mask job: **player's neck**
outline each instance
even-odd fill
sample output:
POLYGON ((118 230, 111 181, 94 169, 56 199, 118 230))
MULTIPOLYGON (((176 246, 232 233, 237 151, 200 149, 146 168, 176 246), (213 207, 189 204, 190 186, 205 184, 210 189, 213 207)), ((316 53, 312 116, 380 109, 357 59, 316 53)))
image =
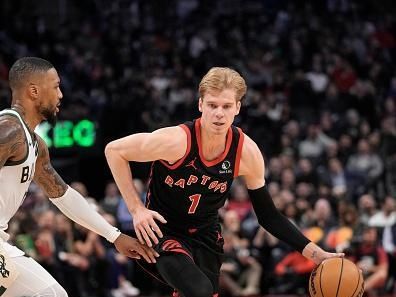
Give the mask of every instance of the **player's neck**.
POLYGON ((17 112, 22 118, 28 127, 31 132, 33 132, 38 124, 42 121, 41 120, 37 118, 36 114, 30 109, 25 107, 24 105, 17 101, 13 102, 11 108, 17 112))
POLYGON ((221 134, 216 134, 208 133, 205 129, 201 129, 201 138, 202 152, 206 160, 211 160, 215 159, 223 153, 225 149, 226 145, 226 143, 227 133, 221 134))

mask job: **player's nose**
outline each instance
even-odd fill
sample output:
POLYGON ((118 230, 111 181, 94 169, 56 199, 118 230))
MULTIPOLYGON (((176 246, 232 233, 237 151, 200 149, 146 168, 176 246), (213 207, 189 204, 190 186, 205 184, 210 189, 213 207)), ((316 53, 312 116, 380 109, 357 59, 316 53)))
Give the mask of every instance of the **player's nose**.
POLYGON ((220 118, 224 116, 224 112, 222 108, 220 107, 216 109, 216 114, 215 114, 217 118, 220 118))

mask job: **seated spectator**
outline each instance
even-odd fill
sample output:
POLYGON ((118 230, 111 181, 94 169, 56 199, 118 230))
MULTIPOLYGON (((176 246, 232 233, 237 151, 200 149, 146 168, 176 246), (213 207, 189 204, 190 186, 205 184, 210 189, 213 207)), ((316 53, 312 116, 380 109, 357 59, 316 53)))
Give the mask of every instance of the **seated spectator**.
POLYGON ((315 226, 320 227, 325 233, 325 237, 329 231, 336 225, 336 222, 333 215, 332 209, 328 200, 323 198, 317 200, 314 207, 313 214, 313 220, 312 225, 315 226))
POLYGON ((396 222, 391 225, 386 226, 383 231, 382 236, 382 245, 384 249, 387 254, 389 263, 388 273, 389 277, 386 286, 386 293, 396 293, 396 236, 396 222))
POLYGON ((241 182, 237 182, 235 181, 232 186, 231 191, 231 195, 226 206, 226 210, 232 210, 236 211, 238 215, 241 222, 247 217, 252 210, 252 205, 250 201, 248 193, 245 185, 241 182))
POLYGON ((75 253, 73 254, 65 254, 63 258, 71 264, 76 266, 80 271, 82 281, 81 284, 80 291, 83 292, 88 296, 105 296, 107 287, 106 278, 107 263, 105 258, 106 251, 101 238, 95 233, 79 225, 75 225, 76 227, 75 240, 73 246, 75 253))
POLYGON ((318 161, 324 152, 326 148, 329 144, 335 142, 331 138, 327 136, 321 131, 319 126, 315 124, 309 124, 307 131, 307 137, 300 143, 299 148, 299 155, 304 158, 310 158, 313 162, 318 161))
POLYGON ((224 293, 229 294, 232 296, 244 296, 258 294, 260 291, 260 283, 262 268, 260 264, 251 253, 249 249, 249 241, 240 234, 240 221, 238 215, 235 211, 231 210, 226 212, 224 216, 223 229, 225 260, 221 268, 220 286, 224 293))
POLYGON ((358 214, 356 208, 352 205, 347 205, 345 209, 340 215, 339 221, 339 225, 331 230, 327 235, 325 243, 328 248, 332 250, 337 250, 337 247, 341 245, 341 246, 345 244, 351 240, 353 236, 355 231, 358 231, 358 214))
POLYGON ((395 198, 392 197, 388 195, 382 203, 381 211, 377 212, 376 214, 372 216, 368 222, 370 226, 378 227, 382 227, 383 228, 387 226, 393 225, 396 221, 396 205, 395 198))
MULTIPOLYGON (((280 294, 302 294, 307 293, 307 285, 310 273, 315 268, 316 264, 312 261, 306 258, 296 251, 290 251, 275 267, 275 274, 279 277, 277 280, 276 289, 273 293, 280 294)), ((305 230, 304 233, 311 241, 318 243, 321 238, 317 236, 316 228, 315 226, 314 228, 305 230)))
MULTIPOLYGON (((130 261, 127 257, 117 252, 113 245, 109 244, 108 242, 104 242, 105 249, 106 253, 106 259, 108 264, 108 268, 106 272, 106 282, 108 286, 113 297, 137 296, 141 291, 133 285, 130 280, 132 277, 132 271, 136 262, 130 261)), ((115 218, 110 214, 104 214, 104 217, 110 224, 115 225, 115 218)))
POLYGON ((328 161, 328 172, 333 195, 337 197, 341 197, 347 193, 348 189, 347 175, 343 167, 341 162, 337 159, 333 158, 328 161))
POLYGON ((121 195, 115 182, 111 181, 106 184, 105 191, 105 195, 104 199, 100 202, 100 205, 104 212, 108 213, 114 216, 116 216, 117 211, 118 207, 119 204, 122 199, 121 195))
POLYGON ((383 163, 379 156, 374 152, 372 152, 369 144, 367 140, 361 139, 358 143, 357 153, 352 155, 348 159, 347 167, 348 171, 357 175, 361 177, 361 182, 365 184, 369 188, 375 185, 383 171, 383 163))
POLYGON ((373 196, 369 194, 365 194, 360 197, 358 201, 358 205, 359 219, 361 224, 365 225, 369 224, 369 222, 371 219, 378 211, 376 207, 376 202, 373 196))
POLYGON ((357 263, 358 267, 362 270, 365 282, 365 291, 370 294, 375 293, 381 293, 384 288, 388 273, 388 259, 384 250, 380 244, 376 227, 366 226, 362 232, 361 242, 357 241, 353 241, 349 249, 345 251, 347 256, 354 262, 357 263))
POLYGON ((305 158, 303 158, 299 160, 296 174, 296 183, 304 182, 307 183, 317 186, 318 184, 318 177, 317 173, 313 168, 312 164, 310 160, 305 158))

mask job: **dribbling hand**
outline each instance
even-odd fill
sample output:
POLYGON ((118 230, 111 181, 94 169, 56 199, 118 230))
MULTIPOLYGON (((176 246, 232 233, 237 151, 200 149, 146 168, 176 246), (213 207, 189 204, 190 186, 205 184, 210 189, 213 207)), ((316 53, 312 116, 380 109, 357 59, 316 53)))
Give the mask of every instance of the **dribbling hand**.
POLYGON ((155 220, 157 220, 164 224, 168 222, 158 212, 150 210, 146 208, 140 208, 133 213, 133 217, 134 227, 137 237, 141 244, 145 244, 151 248, 153 244, 158 244, 158 237, 162 239, 163 235, 155 220))
POLYGON ((320 264, 323 261, 327 259, 334 258, 344 257, 346 255, 343 253, 333 253, 324 251, 324 252, 318 254, 316 259, 313 259, 316 264, 320 264))
POLYGON ((138 240, 124 234, 120 234, 120 236, 115 240, 114 244, 117 250, 122 254, 130 258, 137 259, 141 259, 142 256, 148 263, 156 263, 156 257, 159 257, 159 254, 149 247, 140 243, 138 240))

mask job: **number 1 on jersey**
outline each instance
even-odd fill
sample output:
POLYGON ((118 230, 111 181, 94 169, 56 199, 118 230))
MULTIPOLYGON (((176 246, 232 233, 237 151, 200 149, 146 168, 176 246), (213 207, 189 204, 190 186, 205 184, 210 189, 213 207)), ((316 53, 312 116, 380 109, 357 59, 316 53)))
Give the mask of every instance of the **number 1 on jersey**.
POLYGON ((188 211, 188 214, 194 214, 199 203, 201 196, 201 194, 195 194, 190 196, 189 197, 190 201, 192 202, 190 207, 188 211))

